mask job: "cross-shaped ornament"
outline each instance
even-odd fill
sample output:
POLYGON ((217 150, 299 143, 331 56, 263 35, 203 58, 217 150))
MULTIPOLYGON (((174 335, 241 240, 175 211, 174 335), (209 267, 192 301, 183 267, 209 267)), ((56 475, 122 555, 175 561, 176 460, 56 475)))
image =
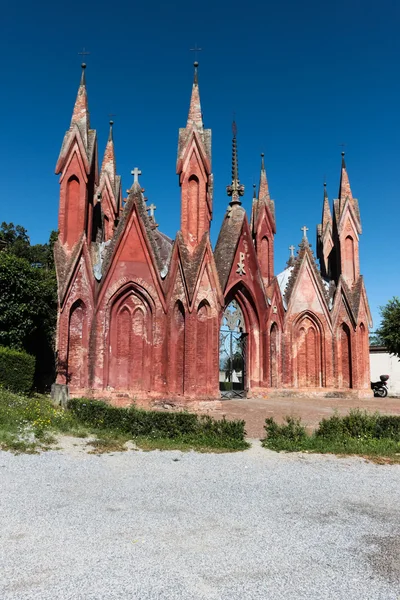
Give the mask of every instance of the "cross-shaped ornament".
POLYGON ((131 172, 131 173, 134 177, 134 182, 132 183, 139 183, 139 177, 142 173, 140 169, 137 167, 135 167, 131 172))
POLYGON ((294 253, 295 247, 296 246, 293 245, 289 246, 290 254, 291 257, 294 257, 294 253))
POLYGON ((154 220, 154 214, 155 210, 157 207, 153 203, 147 207, 147 210, 150 214, 150 218, 151 216, 154 220))
POLYGON ((91 53, 87 51, 86 51, 84 47, 83 50, 80 52, 78 52, 78 55, 80 55, 84 57, 85 55, 89 55, 91 53))
POLYGON ((307 239, 307 231, 309 230, 306 226, 302 226, 304 227, 300 228, 303 232, 303 238, 307 239))
POLYGON ((198 59, 198 52, 202 51, 202 48, 197 47, 197 41, 195 44, 195 47, 190 49, 190 51, 196 52, 195 53, 195 61, 199 60, 198 59))

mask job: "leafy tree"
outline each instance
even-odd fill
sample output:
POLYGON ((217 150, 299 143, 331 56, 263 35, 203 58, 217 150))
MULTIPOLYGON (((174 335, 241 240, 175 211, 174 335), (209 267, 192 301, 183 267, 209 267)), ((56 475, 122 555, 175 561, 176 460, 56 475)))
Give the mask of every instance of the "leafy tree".
POLYGON ((29 261, 32 266, 50 269, 54 269, 54 263, 53 252, 54 244, 58 236, 58 232, 54 231, 51 232, 48 244, 41 244, 31 245, 27 230, 24 227, 10 223, 3 222, 0 227, 0 239, 3 243, 5 252, 12 254, 20 258, 24 258, 29 261))
POLYGON ((0 345, 28 352, 36 357, 35 385, 44 390, 54 379, 54 338, 57 314, 57 287, 53 256, 53 248, 58 232, 52 232, 49 243, 30 246, 26 229, 17 225, 3 223, 0 227, 0 239, 6 244, 0 255, 0 345))
POLYGON ((381 325, 377 331, 378 336, 381 338, 388 351, 400 358, 400 297, 393 297, 386 305, 380 308, 381 316, 382 318, 381 325))

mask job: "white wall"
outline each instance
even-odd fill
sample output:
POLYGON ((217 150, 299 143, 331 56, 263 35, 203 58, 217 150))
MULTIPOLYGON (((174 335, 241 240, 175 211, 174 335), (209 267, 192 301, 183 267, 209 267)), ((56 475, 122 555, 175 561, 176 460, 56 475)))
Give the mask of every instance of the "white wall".
POLYGON ((386 374, 390 376, 388 383, 389 396, 400 396, 400 360, 395 356, 391 355, 384 349, 377 347, 370 347, 370 357, 371 381, 378 381, 381 374, 386 374))

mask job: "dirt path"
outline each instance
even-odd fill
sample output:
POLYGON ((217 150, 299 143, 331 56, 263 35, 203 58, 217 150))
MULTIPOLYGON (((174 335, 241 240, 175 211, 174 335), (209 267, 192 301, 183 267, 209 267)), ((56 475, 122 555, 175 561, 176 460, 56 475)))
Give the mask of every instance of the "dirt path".
POLYGON ((400 398, 387 398, 383 399, 375 398, 368 399, 346 398, 301 398, 284 398, 264 399, 258 398, 234 400, 224 400, 220 409, 206 411, 210 416, 217 417, 224 415, 229 419, 244 419, 246 423, 246 430, 249 438, 261 438, 264 434, 264 422, 267 417, 273 417, 280 423, 286 415, 301 417, 302 421, 307 425, 309 429, 314 429, 322 418, 331 416, 336 409, 340 414, 344 414, 353 408, 360 408, 372 412, 377 411, 388 414, 400 414, 400 398))

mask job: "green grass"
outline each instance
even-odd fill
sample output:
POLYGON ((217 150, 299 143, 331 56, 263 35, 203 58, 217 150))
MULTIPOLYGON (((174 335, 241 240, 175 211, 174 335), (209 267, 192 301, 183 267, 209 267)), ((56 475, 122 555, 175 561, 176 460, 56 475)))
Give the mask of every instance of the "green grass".
MULTIPOLYGON (((140 423, 144 422, 148 425, 153 415, 160 429, 153 429, 146 435, 133 434, 116 426, 121 415, 126 415, 123 409, 109 408, 114 420, 110 425, 102 419, 85 422, 84 414, 62 409, 53 405, 49 397, 43 395, 23 396, 0 388, 0 448, 17 453, 33 453, 55 447, 59 435, 67 435, 82 438, 90 437, 87 446, 90 453, 104 453, 126 451, 126 442, 131 441, 139 448, 146 450, 169 450, 176 449, 184 451, 195 450, 201 452, 232 452, 246 449, 250 445, 243 439, 235 439, 235 432, 237 437, 237 424, 228 422, 223 423, 201 418, 199 422, 203 428, 202 432, 195 430, 186 434, 179 434, 178 427, 180 422, 193 421, 192 417, 181 416, 165 418, 162 414, 149 411, 137 411, 140 423), (166 430, 168 418, 175 427, 170 431, 166 430), (221 426, 226 435, 221 435, 221 426)), ((80 403, 86 408, 92 401, 85 400, 80 403)), ((105 403, 98 403, 100 408, 105 403)), ((136 416, 129 413, 132 419, 136 416)))
POLYGON ((264 447, 277 451, 294 452, 327 453, 338 455, 358 455, 381 463, 400 463, 400 417, 389 416, 358 410, 352 410, 348 415, 342 416, 335 414, 331 418, 322 420, 314 433, 308 434, 300 419, 287 416, 283 425, 279 425, 272 418, 266 419, 266 436, 262 443, 264 447))

